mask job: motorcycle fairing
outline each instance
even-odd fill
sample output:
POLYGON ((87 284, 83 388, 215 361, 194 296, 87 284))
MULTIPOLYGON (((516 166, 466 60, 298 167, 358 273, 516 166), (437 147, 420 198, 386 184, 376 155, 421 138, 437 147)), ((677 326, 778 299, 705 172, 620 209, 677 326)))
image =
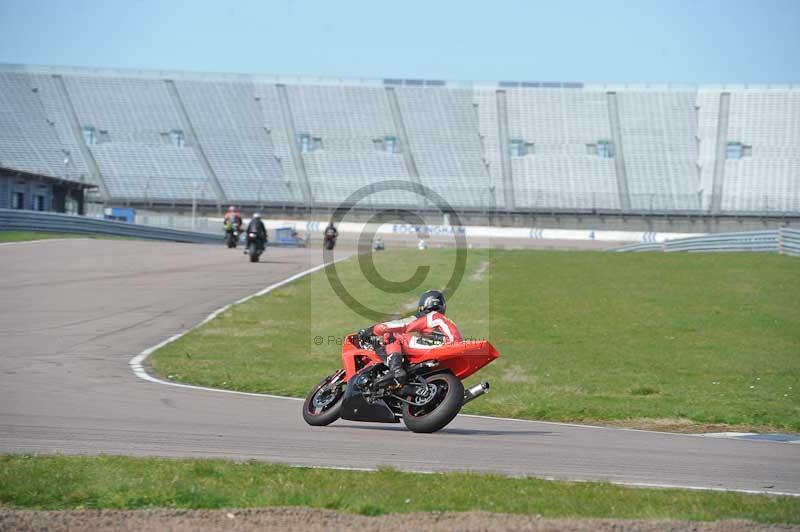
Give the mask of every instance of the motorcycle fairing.
POLYGON ((367 349, 363 349, 358 346, 358 339, 357 335, 350 335, 346 337, 342 350, 342 364, 349 382, 363 368, 374 363, 378 363, 382 362, 379 356, 373 350, 367 349))
POLYGON ((470 376, 495 359, 499 356, 499 352, 486 340, 465 340, 439 346, 419 354, 408 354, 406 357, 409 363, 416 364, 430 360, 436 360, 439 364, 436 369, 448 369, 457 377, 462 380, 470 376))
MULTIPOLYGON (((360 390, 355 384, 357 379, 349 379, 342 401, 340 417, 345 420, 369 422, 398 423, 399 421, 394 413, 382 399, 378 399, 371 403, 367 402, 360 390)), ((364 371, 370 371, 366 367, 364 371)))
MULTIPOLYGON (((499 356, 499 352, 486 340, 465 340, 435 347, 419 354, 411 354, 406 357, 409 363, 414 364, 434 360, 438 362, 437 370, 448 369, 456 376, 462 380, 473 374, 499 356)), ((346 338, 342 351, 342 362, 349 382, 364 367, 373 363, 378 363, 382 361, 373 350, 359 348, 357 335, 351 335, 346 338)))

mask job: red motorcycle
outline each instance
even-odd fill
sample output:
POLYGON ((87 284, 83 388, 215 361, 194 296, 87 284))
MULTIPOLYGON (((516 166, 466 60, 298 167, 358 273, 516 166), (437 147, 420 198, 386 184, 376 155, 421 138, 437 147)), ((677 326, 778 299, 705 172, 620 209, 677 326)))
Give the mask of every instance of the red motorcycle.
POLYGON ((343 368, 322 380, 307 397, 303 406, 303 419, 312 426, 326 426, 340 418, 353 421, 395 423, 401 419, 412 432, 431 433, 440 430, 453 420, 464 404, 488 392, 489 382, 482 382, 465 390, 462 381, 498 357, 500 353, 487 341, 462 341, 449 344, 435 345, 423 354, 406 356, 407 381, 403 386, 397 382, 376 352, 382 345, 382 337, 374 336, 367 342, 362 342, 357 335, 349 335, 343 343, 342 356, 343 368))

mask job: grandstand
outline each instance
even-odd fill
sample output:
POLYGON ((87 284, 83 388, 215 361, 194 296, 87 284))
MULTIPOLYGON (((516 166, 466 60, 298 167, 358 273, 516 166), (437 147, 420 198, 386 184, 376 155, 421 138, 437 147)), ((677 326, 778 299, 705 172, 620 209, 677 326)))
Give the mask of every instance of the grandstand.
MULTIPOLYGON (((518 82, 473 83, 415 80, 312 80, 166 72, 133 72, 2 64, 0 71, 0 168, 57 178, 78 179, 98 186, 92 198, 96 203, 177 207, 194 203, 214 209, 226 203, 272 208, 331 209, 362 186, 384 180, 417 182, 448 198, 452 206, 461 212, 534 213, 605 213, 764 216, 800 216, 800 87, 650 87, 518 82)), ((433 208, 407 193, 392 190, 367 199, 368 206, 433 208)))
MULTIPOLYGON (((380 144, 398 138, 386 92, 378 87, 290 85, 286 87, 296 132, 307 142, 301 153, 309 182, 312 201, 325 205, 336 205, 356 190, 378 180, 397 179, 410 180, 402 154, 396 149, 380 144)), ((384 198, 385 202, 409 203, 412 199, 395 192, 384 198)), ((373 203, 381 198, 365 198, 368 202, 373 203)))
POLYGON ((38 95, 24 77, 6 73, 0 73, 0 165, 26 172, 47 175, 62 174, 64 155, 53 117, 49 117, 38 95))
POLYGON ((540 89, 511 89, 504 95, 507 103, 506 114, 510 143, 516 143, 511 163, 515 207, 539 209, 554 208, 563 210, 620 209, 620 205, 614 161, 610 153, 599 153, 596 148, 603 141, 610 142, 612 137, 606 93, 594 90, 538 88, 540 89))

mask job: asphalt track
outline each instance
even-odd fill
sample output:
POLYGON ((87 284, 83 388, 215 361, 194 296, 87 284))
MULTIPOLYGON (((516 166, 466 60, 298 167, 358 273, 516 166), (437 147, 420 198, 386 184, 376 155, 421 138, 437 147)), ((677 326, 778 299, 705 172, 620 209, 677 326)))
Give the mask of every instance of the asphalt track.
POLYGON ((138 378, 128 365, 132 356, 198 323, 216 309, 320 263, 320 254, 303 250, 269 249, 262 264, 249 264, 239 252, 221 247, 125 241, 70 240, 0 246, 0 452, 91 454, 102 453, 153 456, 221 457, 239 460, 252 459, 302 465, 369 469, 385 464, 412 471, 472 470, 563 479, 610 481, 623 484, 743 490, 800 495, 800 445, 720 439, 695 436, 462 416, 438 434, 418 435, 405 431, 402 425, 360 424, 340 421, 327 428, 311 428, 302 421, 296 400, 176 387, 138 378))

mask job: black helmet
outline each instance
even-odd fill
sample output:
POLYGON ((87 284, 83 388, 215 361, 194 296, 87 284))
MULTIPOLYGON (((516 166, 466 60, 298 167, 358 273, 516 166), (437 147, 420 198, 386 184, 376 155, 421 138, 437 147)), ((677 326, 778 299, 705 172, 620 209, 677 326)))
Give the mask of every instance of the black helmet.
POLYGON ((418 315, 420 316, 435 311, 445 314, 446 312, 446 302, 444 294, 440 291, 436 290, 429 290, 422 293, 420 296, 418 304, 418 315))

